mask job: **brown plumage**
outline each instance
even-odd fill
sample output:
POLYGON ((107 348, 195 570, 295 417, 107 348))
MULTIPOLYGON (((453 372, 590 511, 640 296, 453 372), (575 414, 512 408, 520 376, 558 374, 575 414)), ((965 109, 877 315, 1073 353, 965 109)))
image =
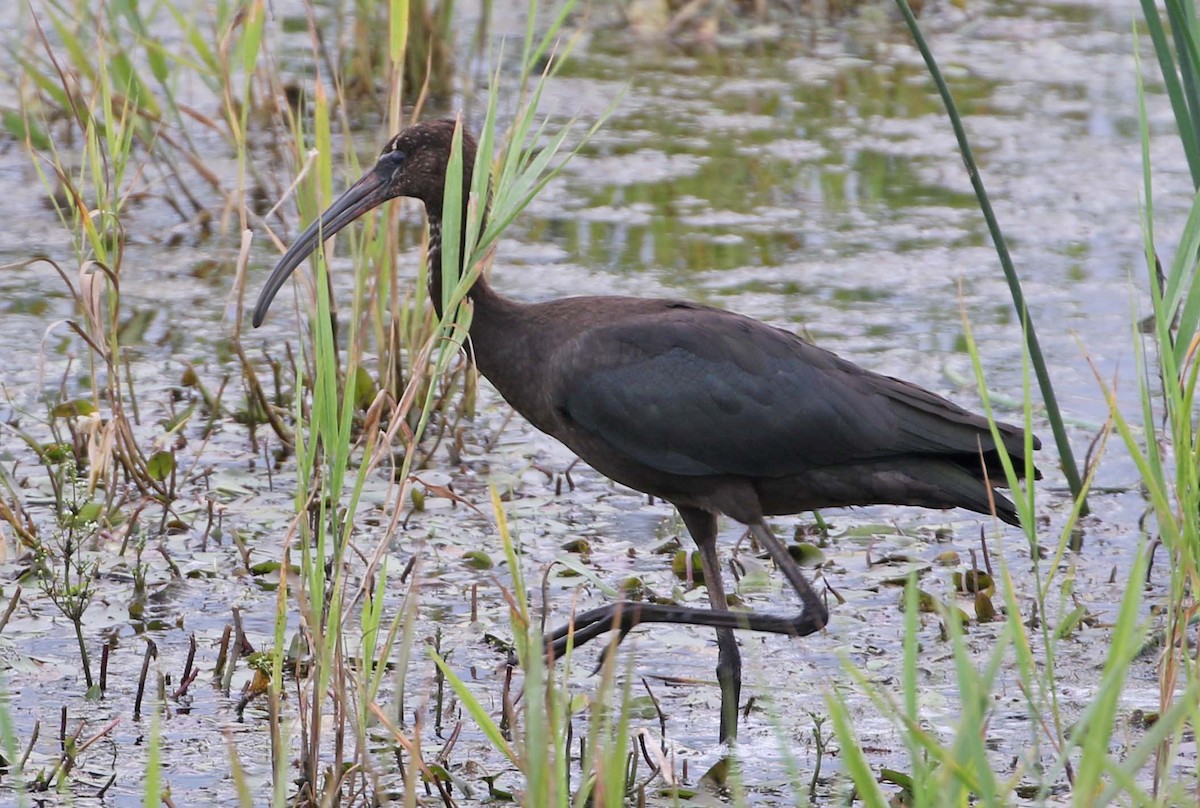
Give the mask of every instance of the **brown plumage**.
MULTIPOLYGON (((766 524, 763 517, 822 508, 875 504, 902 504, 989 512, 992 502, 1000 519, 1017 525, 1013 504, 991 487, 1004 479, 986 420, 925 389, 859 367, 782 330, 730 312, 683 301, 621 297, 577 297, 530 304, 506 299, 480 277, 469 293, 474 306, 470 340, 478 369, 513 407, 539 429, 561 441, 598 471, 621 483, 674 503, 700 550, 712 610, 639 603, 612 604, 575 617, 572 626, 547 636, 549 651, 561 655, 570 640, 579 645, 616 627, 623 632, 643 621, 683 622, 717 627, 722 698, 721 740, 734 738, 740 686, 740 657, 731 629, 742 628, 805 636, 822 628, 829 617, 821 599, 766 524), (748 526, 798 593, 804 609, 794 617, 728 612, 716 551, 717 515, 723 513, 748 526)), ((423 200, 430 225, 430 294, 441 314, 440 230, 445 174, 455 123, 444 120, 416 124, 390 140, 375 166, 309 227, 281 259, 256 305, 253 321, 258 326, 284 280, 320 243, 366 211, 396 196, 423 200)), ((1024 432, 1016 426, 999 425, 1005 447, 1023 469, 1024 432)), ((464 199, 475 158, 475 140, 463 133, 464 199)))

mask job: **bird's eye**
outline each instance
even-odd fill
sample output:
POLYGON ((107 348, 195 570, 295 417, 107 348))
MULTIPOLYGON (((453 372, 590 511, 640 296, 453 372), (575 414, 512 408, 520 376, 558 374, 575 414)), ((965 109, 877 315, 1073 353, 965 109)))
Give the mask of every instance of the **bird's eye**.
POLYGON ((388 176, 390 182, 395 182, 398 176, 402 173, 405 163, 406 153, 397 149, 392 149, 386 151, 381 154, 376 166, 375 170, 388 176))

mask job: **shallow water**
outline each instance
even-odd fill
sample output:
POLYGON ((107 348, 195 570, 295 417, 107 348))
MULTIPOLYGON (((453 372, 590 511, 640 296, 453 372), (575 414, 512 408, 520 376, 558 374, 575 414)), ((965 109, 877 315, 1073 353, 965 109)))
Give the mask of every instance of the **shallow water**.
MULTIPOLYGON (((1023 380, 1019 335, 1002 276, 946 121, 903 26, 889 14, 869 12, 853 24, 767 29, 712 51, 633 39, 621 30, 588 34, 565 73, 548 87, 544 109, 557 119, 594 116, 619 97, 605 127, 507 234, 492 278, 498 289, 528 300, 578 293, 669 295, 721 305, 805 333, 822 345, 877 371, 905 378, 975 406, 959 307, 969 316, 993 390, 1018 400, 1023 380)), ((1147 314, 1139 208, 1141 173, 1129 5, 1111 0, 1093 5, 1012 3, 940 9, 924 21, 931 45, 951 80, 999 219, 1013 252, 1079 458, 1108 412, 1091 370, 1121 381, 1121 402, 1135 402, 1134 320, 1147 314)), ((85 804, 116 773, 103 804, 132 805, 139 799, 147 721, 133 721, 132 702, 147 636, 158 645, 156 667, 177 682, 194 633, 201 676, 163 723, 166 776, 178 805, 230 800, 228 745, 235 747, 254 784, 269 783, 265 707, 252 705, 241 722, 233 710, 249 673, 241 668, 228 695, 210 681, 217 643, 235 607, 254 646, 270 647, 275 595, 254 576, 229 573, 242 564, 229 536, 244 534, 254 561, 279 560, 279 540, 293 512, 291 466, 275 473, 269 492, 245 430, 229 422, 206 443, 192 431, 189 452, 213 473, 177 506, 194 526, 161 542, 184 577, 175 579, 155 540, 146 552, 152 594, 140 621, 128 613, 130 567, 101 536, 91 548, 105 571, 84 625, 91 646, 115 637, 108 697, 86 703, 71 629, 32 581, 0 641, 13 720, 22 742, 42 723, 31 762, 52 767, 61 707, 94 731, 120 719, 70 779, 75 804, 85 804), (203 544, 205 498, 215 501, 221 533, 203 544)), ((926 569, 922 588, 950 597, 950 571, 931 563, 941 552, 978 549, 979 517, 892 508, 825 513, 834 536, 824 577, 843 597, 825 634, 800 640, 744 635, 746 692, 761 705, 742 725, 743 780, 751 804, 793 804, 780 734, 806 782, 815 762, 808 711, 823 712, 822 688, 837 687, 851 705, 856 731, 872 765, 906 768, 898 733, 838 671, 845 657, 881 688, 897 690, 903 623, 895 580, 912 565, 926 569), (879 566, 868 562, 887 555, 910 560, 879 566)), ((578 535, 591 540, 590 570, 613 586, 635 573, 655 592, 681 586, 654 547, 682 530, 669 508, 576 467, 576 488, 555 494, 555 474, 570 465, 571 454, 509 414, 486 383, 460 466, 439 463, 419 476, 429 485, 450 485, 487 512, 487 482, 511 492, 508 508, 532 583, 578 535)), ((230 330, 229 269, 207 270, 237 253, 234 236, 165 244, 179 220, 148 202, 131 213, 122 306, 145 317, 144 332, 130 343, 146 435, 168 412, 186 360, 214 387, 233 366, 224 343, 230 330)), ((490 520, 433 496, 392 542, 392 574, 420 552, 421 638, 438 630, 455 666, 491 706, 499 705, 503 658, 479 641, 484 633, 511 634, 495 574, 465 567, 462 553, 480 546, 501 557, 490 520), (480 611, 472 623, 468 599, 477 585, 480 611)), ((1082 553, 1067 557, 1077 599, 1099 618, 1060 648, 1063 714, 1074 719, 1094 698, 1105 639, 1138 538, 1136 472, 1113 441, 1099 471, 1082 553)), ((82 351, 58 321, 75 315, 57 275, 40 265, 0 271, 0 345, 8 354, 0 416, 35 432, 38 391, 55 388, 73 354, 65 385, 79 394, 82 351)), ((625 645, 665 710, 676 769, 693 781, 717 758, 716 648, 708 632, 659 627, 634 633, 625 645)), ((18 143, 0 148, 0 187, 8 188, 10 225, 0 248, 3 263, 45 253, 71 264, 60 224, 33 192, 38 183, 18 143)), ((1176 240, 1192 194, 1158 80, 1148 64, 1160 249, 1176 240)), ((953 662, 933 620, 923 627, 922 710, 929 727, 950 736, 959 710, 953 662)), ((999 709, 989 729, 997 761, 1024 754, 1032 733, 1014 673, 996 687, 1013 709, 999 709)), ((1041 536, 1053 544, 1071 506, 1042 421, 1041 536)), ((548 589, 549 623, 607 599, 557 567, 548 589)), ((0 455, 34 513, 46 483, 7 432, 0 455)), ((739 593, 758 609, 779 601, 779 584, 743 546, 737 558, 750 571, 739 593)), ((468 726, 450 761, 498 774, 506 767, 468 726)), ((254 352, 295 337, 290 305, 277 305, 266 328, 246 341, 254 352)), ((1147 660, 1123 695, 1123 708, 1158 709, 1157 679, 1147 660)), ((360 516, 365 546, 390 500, 383 478, 370 481, 360 516)), ((1009 530, 989 540, 1019 578, 1030 568, 1024 538, 1009 530)), ((408 710, 427 708, 433 667, 422 658, 409 675, 408 710)), ((973 625, 968 645, 981 663, 993 649, 999 628, 973 625)), ((275 257, 261 240, 252 259, 250 289, 257 289, 275 257)), ((836 758, 825 758, 821 795, 843 788, 836 758)), ((11 538, 0 576, 12 580, 24 566, 11 538)), ((212 170, 233 171, 228 155, 214 141, 212 170)), ((729 553, 743 531, 725 523, 722 552, 729 553)), ((496 19, 518 32, 523 24, 516 12, 496 19)), ((806 517, 774 522, 786 536, 806 517)), ((596 680, 579 673, 574 686, 590 693, 596 680)), ((398 609, 404 592, 395 586, 386 609, 398 609)), ((461 768, 479 798, 487 790, 461 768)), ((1160 572, 1147 597, 1163 595, 1160 572)), ((703 589, 683 597, 703 604, 703 589)))

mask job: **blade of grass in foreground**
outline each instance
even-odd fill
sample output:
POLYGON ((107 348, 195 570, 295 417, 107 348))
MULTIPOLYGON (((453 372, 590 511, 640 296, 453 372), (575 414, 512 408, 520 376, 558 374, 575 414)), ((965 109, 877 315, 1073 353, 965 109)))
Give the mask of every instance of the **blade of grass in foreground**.
POLYGON ((9 707, 11 702, 3 677, 0 677, 0 742, 3 746, 5 759, 10 762, 11 769, 7 774, 11 779, 7 786, 17 795, 17 804, 23 808, 30 803, 26 786, 23 767, 14 763, 22 760, 18 742, 9 707))
POLYGON ((429 645, 429 654, 442 673, 477 726, 491 744, 493 748, 504 755, 516 767, 521 768, 521 762, 505 738, 503 732, 491 717, 487 710, 461 679, 437 652, 429 645))
POLYGON ((888 801, 881 789, 871 768, 862 752, 861 747, 852 729, 852 723, 846 703, 831 691, 826 691, 825 696, 826 706, 830 713, 841 749, 840 756, 844 767, 855 787, 857 799, 867 808, 888 808, 888 801))
POLYGON ((144 772, 144 798, 143 805, 147 808, 155 808, 161 804, 162 796, 161 773, 161 730, 160 705, 156 705, 152 712, 150 734, 147 752, 148 757, 144 772))
POLYGON ((1138 654, 1146 633, 1142 625, 1141 599, 1148 555, 1144 547, 1139 549, 1129 575, 1129 582, 1118 611, 1102 676, 1090 707, 1076 723, 1071 735, 1072 743, 1081 749, 1073 787, 1077 798, 1085 801, 1081 804, 1096 805, 1094 798, 1105 787, 1102 777, 1110 764, 1110 748, 1121 694, 1132 663, 1138 654))
MULTIPOLYGON (((1186 77, 1199 66, 1195 60, 1181 61, 1185 76, 1182 80, 1176 69, 1176 63, 1154 0, 1141 0, 1143 13, 1171 104, 1195 188, 1200 189, 1200 143, 1197 139, 1200 123, 1197 118, 1200 113, 1200 105, 1188 102, 1195 98, 1195 92, 1185 92, 1186 77), (1187 70, 1188 64, 1193 69, 1187 70)), ((1166 0, 1165 4, 1176 41, 1194 31, 1195 23, 1195 12, 1188 14, 1185 6, 1177 0, 1166 0)))
MULTIPOLYGON (((316 315, 311 322, 311 356, 312 400, 308 431, 297 431, 298 472, 297 512, 318 511, 314 520, 301 518, 302 584, 293 594, 303 614, 312 656, 305 684, 312 694, 334 693, 332 710, 313 697, 302 744, 307 791, 320 794, 325 770, 341 771, 342 759, 322 760, 321 746, 346 727, 348 693, 357 695, 377 716, 383 714, 374 703, 380 679, 372 668, 355 665, 350 676, 363 679, 359 688, 342 689, 333 678, 349 667, 337 656, 353 648, 361 649, 364 663, 389 649, 402 624, 408 637, 413 610, 406 606, 395 617, 381 647, 380 578, 372 595, 361 587, 355 597, 364 597, 357 644, 344 638, 351 614, 344 558, 366 472, 375 465, 373 431, 356 446, 352 432, 359 353, 348 347, 348 369, 341 374, 338 337, 332 326, 332 300, 323 250, 314 255, 316 315), (362 448, 366 456, 352 485, 346 480, 351 454, 362 448)), ((397 413, 411 405, 417 418, 397 478, 404 490, 424 431, 438 402, 439 381, 462 352, 473 309, 465 303, 467 291, 491 258, 490 247, 477 245, 488 187, 496 189, 496 207, 506 215, 489 223, 488 234, 492 240, 561 167, 566 131, 541 142, 531 128, 544 76, 518 113, 500 165, 512 167, 512 173, 490 178, 499 80, 494 84, 471 184, 474 193, 465 199, 461 120, 456 131, 445 186, 441 265, 428 270, 443 273, 442 317, 418 344, 408 344, 411 372, 397 413)), ((433 660, 485 737, 530 779, 527 786, 553 804, 566 805, 567 793, 561 785, 570 758, 561 740, 567 695, 555 699, 541 683, 545 678, 540 636, 533 636, 527 612, 514 613, 514 635, 525 653, 525 748, 509 746, 503 731, 439 655, 433 660)), ((324 96, 318 91, 316 125, 321 193, 327 200, 331 150, 324 96)), ((361 280, 356 286, 355 312, 365 311, 361 280)), ((517 599, 524 609, 524 584, 516 575, 517 599)), ((358 345, 355 315, 348 346, 358 345)), ((297 421, 305 415, 297 396, 297 421)), ((510 548, 510 567, 517 569, 515 554, 510 548)), ((525 65, 522 83, 532 67, 525 65)), ((351 237, 357 253, 364 251, 351 237)))

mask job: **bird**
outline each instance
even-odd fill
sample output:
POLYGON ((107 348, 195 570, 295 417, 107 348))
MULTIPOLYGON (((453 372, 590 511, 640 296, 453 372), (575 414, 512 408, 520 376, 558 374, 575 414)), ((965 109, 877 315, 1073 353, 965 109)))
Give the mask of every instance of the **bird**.
MULTIPOLYGON (((698 548, 711 609, 636 602, 611 603, 575 616, 570 624, 544 637, 551 659, 612 630, 624 633, 646 622, 686 623, 716 628, 721 706, 719 742, 736 741, 742 666, 735 628, 803 636, 822 630, 830 616, 825 602, 768 525, 766 518, 827 508, 887 504, 967 509, 1019 526, 1017 510, 996 488, 1004 484, 1002 461, 987 420, 920 386, 865 369, 788 331, 730 311, 683 300, 589 295, 526 303, 501 295, 481 273, 467 294, 474 309, 469 333, 472 360, 503 398, 536 428, 560 441, 595 470, 617 482, 673 504, 698 548), (728 609, 717 549, 719 514, 745 525, 797 593, 802 611, 791 616, 728 609)), ((294 269, 329 238, 369 210, 396 196, 423 201, 428 225, 429 296, 439 318, 442 314, 441 232, 445 179, 457 123, 451 119, 417 122, 389 139, 375 164, 297 237, 270 274, 253 311, 253 326, 261 325, 272 301, 294 269)), ((1000 423, 997 432, 1019 475, 1025 469, 1026 435, 1021 427, 1000 423)), ((477 141, 463 128, 461 138, 464 227, 477 141)), ((1027 444, 1040 448, 1036 435, 1027 444)))

